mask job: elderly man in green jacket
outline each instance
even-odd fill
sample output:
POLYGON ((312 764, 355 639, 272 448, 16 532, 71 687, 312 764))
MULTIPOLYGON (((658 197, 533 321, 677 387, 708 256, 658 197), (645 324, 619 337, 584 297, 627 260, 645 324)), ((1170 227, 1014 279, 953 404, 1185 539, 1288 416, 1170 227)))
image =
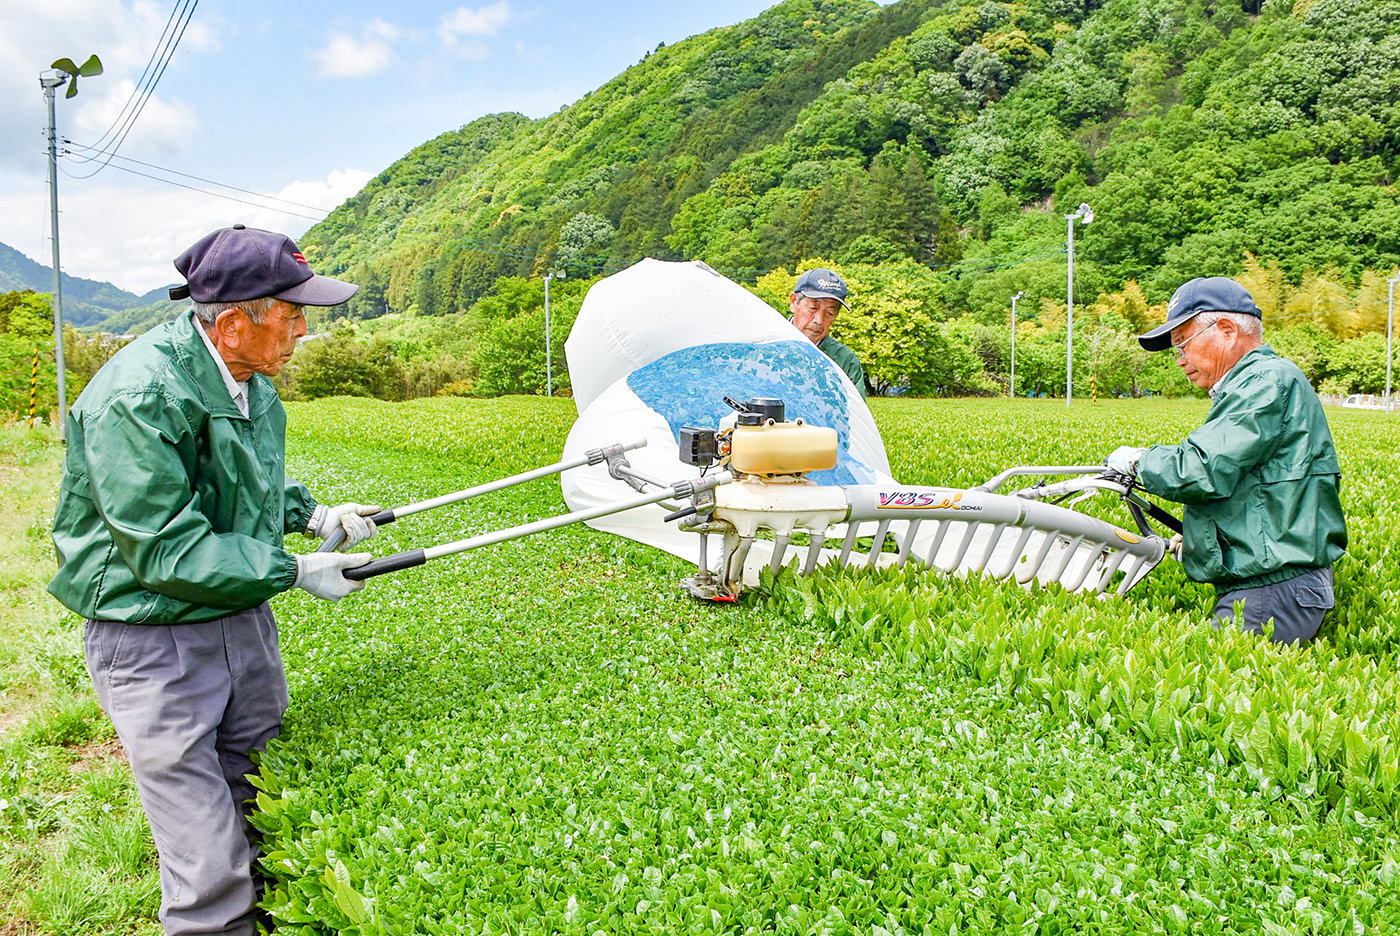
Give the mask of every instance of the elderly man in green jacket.
POLYGON ((285 413, 270 380, 290 358, 306 328, 302 307, 342 304, 359 287, 314 274, 295 244, 283 235, 236 225, 200 239, 174 262, 188 284, 171 290, 171 299, 193 298, 193 311, 146 334, 117 353, 88 384, 67 415, 68 445, 53 531, 60 566, 49 591, 86 621, 84 655, 99 698, 126 751, 159 854, 162 895, 160 918, 168 934, 253 933, 255 853, 244 812, 255 791, 245 777, 254 770, 250 755, 278 733, 289 696, 268 599, 295 586, 334 602, 364 585, 344 578, 344 569, 368 562, 368 554, 293 554, 283 549, 283 534, 297 531, 325 538, 341 529, 352 544, 374 535, 371 505, 318 506, 305 487, 284 477, 285 413))
POLYGON ((846 373, 862 397, 866 396, 866 383, 862 365, 855 353, 842 343, 831 337, 829 332, 840 310, 846 307, 847 285, 839 275, 825 267, 804 271, 798 278, 789 299, 790 322, 846 373))
POLYGON ((1243 628, 1260 634, 1272 618, 1272 640, 1285 643, 1310 641, 1333 602, 1333 563, 1345 551, 1347 536, 1339 495, 1340 469, 1330 430, 1318 397, 1299 368, 1262 343, 1262 315, 1247 290, 1227 277, 1196 278, 1181 286, 1170 300, 1166 322, 1138 339, 1149 352, 1172 348, 1189 381, 1210 392, 1212 403, 1205 423, 1179 445, 1121 446, 1107 457, 1107 467, 1131 477, 1147 492, 1185 504, 1181 560, 1190 579, 1216 585, 1215 618, 1233 621, 1235 602, 1243 602, 1243 628))

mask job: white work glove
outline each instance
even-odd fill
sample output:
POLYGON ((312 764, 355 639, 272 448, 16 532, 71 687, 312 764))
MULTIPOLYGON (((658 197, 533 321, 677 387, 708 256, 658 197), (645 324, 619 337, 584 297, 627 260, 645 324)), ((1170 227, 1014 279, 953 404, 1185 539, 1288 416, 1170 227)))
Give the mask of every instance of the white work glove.
POLYGON ((323 542, 338 528, 344 531, 346 538, 344 549, 372 538, 376 533, 376 526, 368 517, 380 512, 381 508, 377 505, 363 505, 355 503, 345 503, 332 507, 317 504, 307 526, 308 535, 319 537, 323 542))
POLYGON ((1136 476, 1138 461, 1146 449, 1142 447, 1120 446, 1108 455, 1104 462, 1108 468, 1120 474, 1132 477, 1136 476))
POLYGON ((1168 551, 1172 554, 1174 558, 1180 561, 1182 557, 1183 538, 1183 534, 1177 533, 1171 537, 1167 545, 1168 551))
POLYGON ((364 587, 365 582, 345 578, 342 572, 346 569, 361 566, 370 561, 371 553, 342 554, 333 552, 323 553, 318 552, 296 556, 297 570, 293 584, 324 600, 335 602, 364 587))

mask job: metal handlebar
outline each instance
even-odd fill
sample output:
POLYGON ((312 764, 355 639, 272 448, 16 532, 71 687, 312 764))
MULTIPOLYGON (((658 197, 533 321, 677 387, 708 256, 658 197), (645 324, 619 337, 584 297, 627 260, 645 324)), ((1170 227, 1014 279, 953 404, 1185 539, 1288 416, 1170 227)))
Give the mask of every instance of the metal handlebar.
POLYGON ((346 579, 361 580, 377 575, 420 565, 430 560, 522 537, 668 500, 689 498, 733 479, 726 470, 704 479, 676 482, 661 490, 639 495, 627 500, 578 511, 497 531, 482 534, 442 545, 414 550, 374 560, 363 565, 343 570, 346 579))
MULTIPOLYGON (((590 450, 581 456, 459 491, 396 508, 381 511, 369 518, 377 526, 391 523, 400 518, 439 507, 468 500, 475 497, 586 465, 609 463, 610 467, 618 461, 623 453, 645 447, 648 443, 644 436, 628 441, 590 450)), ((329 552, 338 549, 347 539, 344 530, 338 528, 330 533, 316 552, 329 552)))

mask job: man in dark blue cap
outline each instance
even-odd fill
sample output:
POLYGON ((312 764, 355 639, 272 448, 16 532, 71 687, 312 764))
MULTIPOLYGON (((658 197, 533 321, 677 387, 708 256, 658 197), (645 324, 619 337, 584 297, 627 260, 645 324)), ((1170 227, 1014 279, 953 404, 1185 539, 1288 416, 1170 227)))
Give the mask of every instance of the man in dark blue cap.
POLYGON ((789 305, 792 324, 845 372, 862 396, 866 395, 865 376, 859 359, 849 348, 828 334, 841 309, 846 307, 847 285, 839 275, 828 269, 818 268, 803 272, 799 277, 789 298, 789 305))
POLYGON ((1330 430, 1316 393, 1299 368, 1262 343, 1262 315, 1248 291, 1229 278, 1213 277, 1189 280, 1171 296, 1165 323, 1138 338, 1147 351, 1173 350, 1189 381, 1210 393, 1212 403, 1205 422, 1180 445, 1122 446, 1107 456, 1107 467, 1135 480, 1144 491, 1185 504, 1180 558, 1190 579, 1216 585, 1215 618, 1233 621, 1235 603, 1243 602, 1243 628, 1260 634, 1272 618, 1272 640, 1285 643, 1310 641, 1333 602, 1333 563, 1345 551, 1347 536, 1339 495, 1340 469, 1330 430))
POLYGON ((344 578, 344 569, 368 562, 368 554, 311 553, 298 556, 283 549, 283 535, 296 531, 323 538, 343 529, 350 544, 373 536, 372 505, 318 506, 305 487, 284 477, 285 412, 269 379, 289 360, 306 328, 303 306, 336 306, 359 287, 314 274, 295 244, 283 235, 236 225, 201 238, 174 262, 188 284, 171 290, 171 299, 192 298, 194 308, 123 348, 94 376, 68 413, 68 446, 53 531, 60 567, 48 589, 85 621, 85 659, 99 699, 121 738, 158 848, 162 894, 160 918, 168 934, 231 933, 252 935, 256 891, 252 831, 244 816, 255 790, 245 777, 254 771, 250 755, 278 733, 289 696, 268 598, 295 587, 334 602, 364 585, 344 578))

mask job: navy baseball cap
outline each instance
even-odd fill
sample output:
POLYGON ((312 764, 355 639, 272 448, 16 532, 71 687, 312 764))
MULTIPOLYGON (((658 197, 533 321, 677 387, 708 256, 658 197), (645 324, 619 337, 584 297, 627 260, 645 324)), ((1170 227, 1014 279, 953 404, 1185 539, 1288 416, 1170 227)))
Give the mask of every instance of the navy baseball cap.
POLYGON ((173 263, 188 283, 170 289, 171 300, 191 298, 200 303, 236 302, 273 297, 296 305, 333 306, 347 301, 358 289, 358 285, 314 274, 296 244, 284 235, 236 224, 207 235, 183 252, 173 263))
POLYGON ((1262 319, 1262 314, 1248 291, 1232 279, 1225 277, 1199 277, 1189 281, 1178 288, 1169 301, 1166 323, 1138 337, 1141 347, 1149 351, 1167 350, 1171 345, 1171 332, 1200 313, 1208 311, 1221 311, 1247 314, 1262 319))
POLYGON ((846 283, 839 275, 829 269, 817 268, 802 273, 799 277, 793 291, 808 298, 820 299, 825 298, 835 299, 844 307, 848 308, 844 300, 848 292, 846 283))

